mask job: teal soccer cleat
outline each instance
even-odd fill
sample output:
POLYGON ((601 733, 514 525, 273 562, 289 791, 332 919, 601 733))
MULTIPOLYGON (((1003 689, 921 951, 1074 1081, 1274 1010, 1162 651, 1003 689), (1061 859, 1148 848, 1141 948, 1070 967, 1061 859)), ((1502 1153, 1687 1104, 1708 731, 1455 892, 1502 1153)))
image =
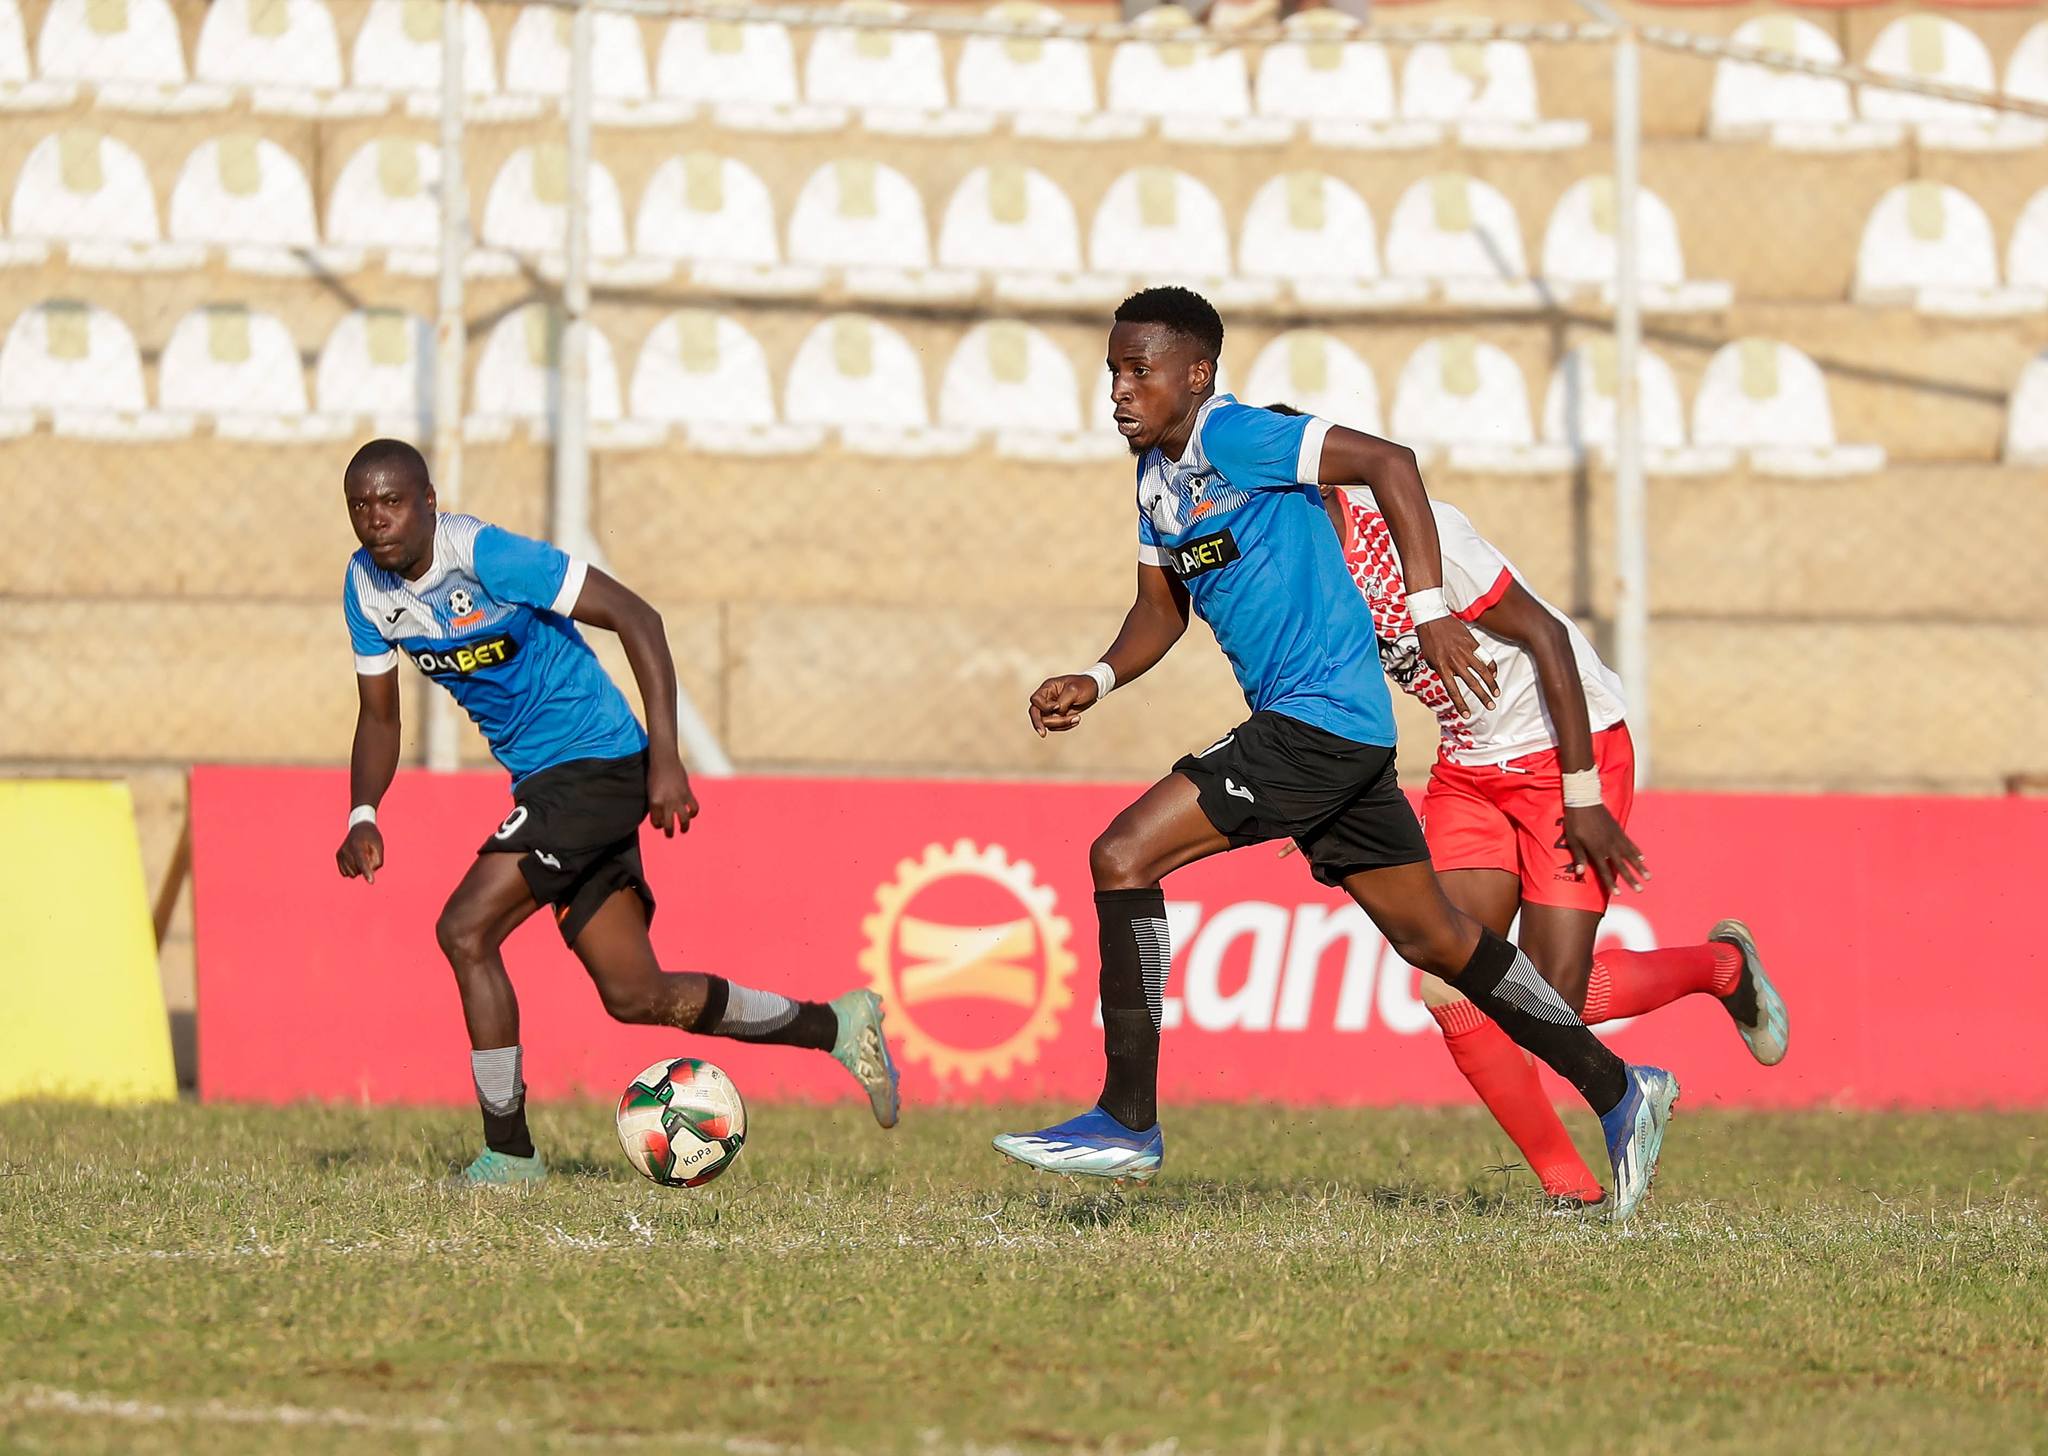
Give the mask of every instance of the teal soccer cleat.
POLYGON ((545 1161, 538 1153, 530 1157, 518 1157, 487 1149, 450 1180, 456 1188, 499 1187, 538 1184, 549 1176, 545 1161))
POLYGON ((883 1026, 884 1010, 879 996, 871 990, 849 991, 829 1002, 838 1019, 838 1029, 831 1055, 861 1084, 877 1122, 886 1129, 895 1126, 900 1116, 899 1075, 888 1047, 883 1026))
POLYGON ((1789 1017, 1786 1003, 1768 976, 1759 955, 1753 934, 1744 922, 1729 917, 1717 923, 1709 933, 1709 941, 1733 945, 1742 953, 1745 977, 1754 992, 1758 1020, 1752 1026, 1736 1018, 1730 998, 1722 999, 1739 1033, 1758 1063, 1769 1067, 1782 1061, 1789 1047, 1789 1017))

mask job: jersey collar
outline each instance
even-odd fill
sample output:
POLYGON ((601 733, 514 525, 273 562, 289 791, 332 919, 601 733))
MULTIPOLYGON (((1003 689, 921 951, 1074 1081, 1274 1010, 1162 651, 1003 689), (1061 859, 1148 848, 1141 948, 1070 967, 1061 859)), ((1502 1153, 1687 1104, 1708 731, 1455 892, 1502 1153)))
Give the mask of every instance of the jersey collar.
POLYGON ((1186 446, 1179 459, 1166 463, 1164 455, 1160 452, 1162 462, 1176 468, 1190 467, 1195 463, 1202 431, 1207 415, 1215 408, 1224 403, 1237 403, 1233 395, 1226 393, 1213 394, 1198 410, 1186 446))

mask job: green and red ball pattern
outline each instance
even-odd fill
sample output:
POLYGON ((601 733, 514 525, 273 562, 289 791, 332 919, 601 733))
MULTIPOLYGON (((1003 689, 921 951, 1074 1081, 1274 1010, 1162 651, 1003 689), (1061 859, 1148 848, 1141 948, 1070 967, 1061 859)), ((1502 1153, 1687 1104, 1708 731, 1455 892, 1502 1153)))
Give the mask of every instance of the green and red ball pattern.
POLYGON ((746 1111, 737 1087, 721 1069, 707 1061, 688 1057, 655 1063, 636 1077, 621 1096, 616 1115, 618 1135, 629 1162, 650 1180, 671 1187, 699 1187, 719 1177, 737 1158, 745 1141, 746 1111))

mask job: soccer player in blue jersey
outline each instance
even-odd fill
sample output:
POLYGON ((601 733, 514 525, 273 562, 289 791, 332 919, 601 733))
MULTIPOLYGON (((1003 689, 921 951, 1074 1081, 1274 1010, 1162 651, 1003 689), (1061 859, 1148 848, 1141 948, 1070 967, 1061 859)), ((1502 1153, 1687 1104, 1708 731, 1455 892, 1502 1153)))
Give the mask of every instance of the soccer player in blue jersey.
POLYGON ((708 974, 662 971, 648 936, 655 901, 644 876, 637 835, 644 818, 668 836, 687 831, 699 810, 677 748, 675 671, 660 617, 649 604, 612 578, 553 547, 463 515, 440 515, 424 458, 406 442, 384 439, 362 446, 347 467, 343 490, 360 547, 347 567, 342 604, 355 655, 359 708, 351 761, 352 814, 336 859, 341 875, 373 882, 386 857, 375 813, 395 774, 401 745, 397 661, 404 656, 463 705, 512 779, 513 809, 487 839, 440 915, 436 931, 460 990, 487 1147, 461 1175, 475 1185, 531 1182, 546 1176, 527 1127, 516 999, 499 951, 508 934, 544 905, 552 907, 561 935, 593 979, 606 1011, 618 1020, 831 1053, 860 1083, 880 1124, 893 1127, 899 1112, 896 1072, 883 1035, 881 1003, 872 991, 852 990, 826 1003, 796 1001, 708 974), (618 633, 647 707, 646 732, 581 635, 577 622, 618 633))
POLYGON ((1116 424, 1137 457, 1138 589, 1120 633, 1094 668, 1046 680, 1030 698, 1029 717, 1038 733, 1068 731, 1112 689, 1154 667, 1183 635, 1191 609, 1207 621, 1244 690, 1252 716, 1206 749, 1184 757, 1095 840, 1090 855, 1099 923, 1106 1078, 1097 1107, 1054 1127, 996 1137, 999 1151, 1039 1169, 1141 1181, 1157 1173, 1164 1153, 1155 1100, 1162 999, 1170 955, 1161 879, 1173 870, 1230 849, 1287 836, 1300 847, 1318 881, 1347 891, 1407 961, 1452 983, 1519 1043, 1574 1085, 1601 1117, 1615 1176, 1612 1216, 1626 1219, 1647 1190, 1679 1087, 1663 1069, 1628 1066, 1600 1043, 1515 946, 1451 905, 1434 875, 1421 829, 1395 778, 1393 721, 1373 624, 1325 516, 1319 485, 1372 488, 1401 554, 1421 652, 1450 688, 1490 701, 1495 683, 1470 631, 1444 608, 1440 543, 1412 450, 1314 418, 1249 407, 1213 390, 1224 325, 1208 301, 1182 288, 1149 288, 1117 309, 1107 355, 1116 424))

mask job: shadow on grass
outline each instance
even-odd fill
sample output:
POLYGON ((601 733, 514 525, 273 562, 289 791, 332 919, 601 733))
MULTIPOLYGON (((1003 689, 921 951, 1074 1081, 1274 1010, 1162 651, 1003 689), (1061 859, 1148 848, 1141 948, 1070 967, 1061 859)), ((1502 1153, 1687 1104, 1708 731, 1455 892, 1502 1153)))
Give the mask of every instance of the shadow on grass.
MULTIPOLYGON (((1141 1227, 1163 1218, 1191 1217, 1207 1221, 1245 1214, 1256 1204, 1266 1211, 1292 1202, 1316 1210, 1335 1204, 1368 1205, 1372 1208, 1464 1217, 1515 1217, 1547 1210, 1539 1190, 1503 1176, 1484 1186, 1474 1183, 1454 1192, 1413 1182, 1354 1185, 1319 1180, 1287 1181, 1178 1180, 1162 1185, 1091 1185, 1079 1179, 1061 1178, 1060 1185, 1033 1190, 1026 1205, 1071 1226, 1094 1228, 1141 1227)), ((1502 1175, 1521 1171, 1518 1167, 1489 1170, 1502 1175)))

